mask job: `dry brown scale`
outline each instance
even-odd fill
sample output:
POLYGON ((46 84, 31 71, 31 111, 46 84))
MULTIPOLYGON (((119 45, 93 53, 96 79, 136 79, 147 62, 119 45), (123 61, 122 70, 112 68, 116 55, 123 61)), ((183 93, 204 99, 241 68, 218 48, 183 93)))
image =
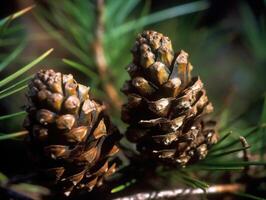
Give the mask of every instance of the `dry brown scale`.
POLYGON ((111 123, 106 115, 104 114, 105 106, 91 99, 89 95, 89 87, 77 83, 71 74, 67 75, 51 70, 40 70, 31 81, 29 85, 28 99, 29 101, 27 108, 28 115, 25 121, 25 128, 30 132, 29 143, 33 159, 37 162, 44 180, 56 191, 68 196, 71 194, 84 190, 91 191, 94 187, 102 185, 103 179, 115 172, 116 164, 109 161, 111 156, 118 152, 118 147, 115 145, 120 136, 117 129, 111 123))
POLYGON ((170 39, 160 33, 153 31, 145 31, 137 37, 136 41, 132 49, 133 61, 128 65, 127 70, 131 78, 130 80, 125 82, 122 91, 128 96, 128 102, 122 106, 122 120, 129 124, 126 135, 129 140, 137 144, 137 148, 146 158, 152 158, 157 161, 177 166, 183 166, 201 159, 205 157, 211 145, 217 142, 218 136, 215 130, 215 121, 204 121, 205 116, 213 111, 213 107, 206 96, 206 92, 199 77, 193 77, 192 79, 190 74, 192 67, 188 60, 188 54, 182 50, 178 53, 174 54, 170 39))

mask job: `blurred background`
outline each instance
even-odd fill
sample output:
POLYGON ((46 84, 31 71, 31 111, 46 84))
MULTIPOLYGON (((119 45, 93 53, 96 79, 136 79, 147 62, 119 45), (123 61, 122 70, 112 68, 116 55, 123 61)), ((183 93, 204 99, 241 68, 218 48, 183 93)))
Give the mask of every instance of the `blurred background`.
MULTIPOLYGON (((145 1, 133 0, 125 6, 117 1, 108 0, 105 6, 104 22, 105 30, 103 42, 108 69, 113 77, 107 77, 118 91, 119 99, 124 97, 119 91, 123 83, 128 77, 124 69, 131 59, 130 49, 138 32, 147 29, 152 29, 163 33, 171 38, 175 50, 179 51, 182 49, 188 52, 194 68, 193 74, 201 76, 208 90, 209 95, 215 106, 218 115, 226 106, 230 115, 235 115, 250 106, 254 108, 259 105, 259 99, 263 99, 266 86, 265 80, 266 72, 265 62, 266 56, 265 7, 265 0, 248 0, 222 1, 218 0, 202 1, 195 1, 167 0, 161 1, 155 0, 145 1)), ((49 48, 56 49, 48 58, 44 60, 39 68, 57 68, 66 72, 74 73, 75 77, 85 84, 89 85, 95 89, 98 87, 97 78, 97 69, 93 53, 93 44, 96 19, 93 1, 80 0, 67 2, 61 1, 5 0, 1 2, 0 14, 2 18, 30 5, 36 5, 32 12, 15 21, 19 25, 11 31, 9 40, 1 44, 1 59, 8 55, 14 46, 20 42, 26 40, 25 49, 5 70, 1 71, 1 78, 17 69, 23 64, 28 62, 49 48), (93 73, 89 75, 74 69, 61 60, 64 58, 89 68, 93 73)), ((23 91, 20 98, 13 96, 1 102, 1 114, 9 113, 18 109, 22 106, 23 91)), ((13 131, 19 127, 13 125, 1 124, 1 131, 13 131)), ((96 98, 103 99, 107 96, 103 91, 95 91, 96 98)), ((249 113, 251 122, 258 119, 249 113)))
MULTIPOLYGON (((120 110, 119 105, 124 101, 124 97, 120 90, 124 82, 128 77, 125 67, 131 62, 130 50, 138 33, 148 29, 157 30, 170 38, 176 51, 184 50, 189 53, 191 62, 194 68, 193 75, 199 75, 205 84, 210 99, 213 103, 215 108, 215 116, 218 120, 220 128, 238 118, 232 129, 243 128, 258 123, 261 113, 266 87, 266 0, 210 0, 206 1, 176 0, 131 0, 127 1, 119 0, 106 0, 102 10, 97 9, 94 1, 86 0, 1 0, 0 15, 1 19, 28 6, 36 5, 31 11, 13 22, 3 36, 0 45, 0 60, 5 60, 8 56, 13 55, 7 67, 0 66, 0 80, 16 71, 50 48, 54 48, 53 52, 38 65, 24 74, 30 75, 41 68, 51 68, 73 74, 75 78, 85 85, 91 86, 95 98, 105 101, 109 107, 109 111, 119 128, 123 130, 125 126, 120 119, 120 110), (97 58, 97 53, 95 49, 97 45, 101 45, 106 63, 98 63, 97 58), (97 35, 100 23, 104 29, 101 36, 97 35), (111 84, 113 90, 106 89, 103 83, 111 84), (98 68, 104 68, 103 72, 98 68)), ((4 164, 0 161, 0 170, 10 175, 27 171, 27 163, 20 161, 26 159, 24 154, 17 156, 24 147, 14 140, 1 142, 0 147, 0 158, 4 157, 9 163, 4 164), (18 163, 26 167, 17 167, 18 163), (17 159, 11 159, 14 155, 17 159)), ((1 115, 12 113, 22 110, 25 100, 25 90, 0 100, 1 115)), ((5 133, 20 131, 24 115, 20 115, 7 123, 3 119, 0 123, 0 132, 5 133)))

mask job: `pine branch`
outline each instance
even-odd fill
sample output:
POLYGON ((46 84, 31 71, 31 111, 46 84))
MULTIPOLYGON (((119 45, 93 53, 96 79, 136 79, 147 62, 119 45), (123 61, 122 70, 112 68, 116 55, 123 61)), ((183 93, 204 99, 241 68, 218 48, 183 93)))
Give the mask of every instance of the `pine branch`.
MULTIPOLYGON (((249 157, 250 159, 250 154, 247 149, 244 149, 243 152, 243 159, 245 162, 249 162, 250 161, 249 157)), ((243 147, 249 147, 249 145, 246 139, 242 136, 241 135, 239 139, 243 147)), ((250 168, 249 166, 245 166, 244 170, 243 173, 244 171, 244 176, 248 176, 248 173, 250 168)))
POLYGON ((236 192, 244 190, 245 186, 241 184, 233 183, 235 184, 231 184, 215 185, 211 186, 205 191, 201 189, 178 188, 177 188, 170 190, 153 191, 137 193, 132 195, 121 197, 115 198, 112 200, 128 200, 132 199, 137 200, 164 199, 182 197, 186 196, 191 195, 210 194, 214 194, 229 193, 236 192))
POLYGON ((103 17, 104 11, 104 0, 97 0, 96 5, 97 6, 96 13, 96 20, 95 37, 95 41, 93 45, 93 48, 95 59, 99 74, 101 80, 105 91, 108 95, 110 98, 112 105, 113 106, 119 110, 122 104, 122 102, 115 88, 108 78, 107 63, 104 51, 103 45, 104 25, 103 17))

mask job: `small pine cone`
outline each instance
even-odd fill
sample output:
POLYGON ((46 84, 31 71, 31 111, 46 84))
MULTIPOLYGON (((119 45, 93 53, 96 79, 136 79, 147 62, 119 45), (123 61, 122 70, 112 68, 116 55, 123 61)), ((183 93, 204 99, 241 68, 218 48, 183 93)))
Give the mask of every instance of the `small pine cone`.
POLYGON ((204 158, 211 145, 217 142, 218 136, 215 130, 215 122, 204 120, 205 116, 214 110, 206 95, 206 92, 199 77, 195 77, 191 78, 190 73, 192 69, 192 65, 188 62, 188 54, 182 50, 176 54, 173 53, 172 45, 170 39, 160 33, 153 31, 145 31, 137 37, 135 44, 132 49, 133 61, 128 65, 127 70, 131 78, 131 80, 125 82, 122 91, 128 96, 128 102, 122 106, 122 120, 129 124, 126 135, 129 140, 137 144, 137 149, 145 156, 154 160, 176 166, 184 166, 188 164, 204 158))
POLYGON ((77 83, 71 74, 67 75, 51 70, 41 70, 35 76, 29 84, 29 91, 27 96, 29 102, 27 108, 28 115, 24 123, 25 128, 29 131, 29 136, 28 141, 30 148, 32 157, 38 164, 43 180, 50 185, 55 192, 68 196, 83 190, 91 191, 95 186, 100 186, 104 178, 112 174, 115 170, 116 164, 110 160, 111 156, 118 152, 118 147, 114 144, 119 140, 120 136, 117 128, 112 125, 108 117, 104 114, 105 106, 91 99, 89 95, 89 87, 77 83))

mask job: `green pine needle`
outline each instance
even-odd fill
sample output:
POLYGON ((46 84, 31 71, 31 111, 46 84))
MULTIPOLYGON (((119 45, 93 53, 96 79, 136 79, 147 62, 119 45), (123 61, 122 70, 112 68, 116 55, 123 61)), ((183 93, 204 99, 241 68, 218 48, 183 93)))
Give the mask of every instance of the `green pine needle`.
POLYGON ((36 59, 25 66, 23 67, 22 68, 11 75, 0 81, 0 87, 2 87, 6 85, 8 83, 12 81, 20 76, 37 64, 50 54, 53 50, 54 49, 50 49, 43 54, 37 58, 36 59))
POLYGON ((210 6, 204 1, 197 1, 199 2, 194 2, 176 6, 171 8, 160 11, 157 12, 143 17, 139 19, 128 22, 114 29, 109 33, 112 38, 115 37, 120 37, 121 35, 129 32, 140 27, 146 26, 152 24, 175 17, 200 11, 207 9, 210 6))
POLYGON ((226 141, 226 140, 232 133, 232 131, 229 132, 219 139, 217 143, 211 148, 209 152, 210 152, 216 149, 217 147, 218 146, 224 142, 222 141, 226 141))
POLYGON ((266 161, 241 161, 237 162, 235 161, 227 162, 229 161, 219 162, 212 162, 204 161, 206 162, 202 162, 201 165, 206 166, 224 167, 237 167, 254 166, 264 166, 266 165, 266 161))
POLYGON ((73 44, 68 40, 66 39, 57 31, 40 15, 36 13, 35 12, 35 17, 43 28, 53 37, 59 41, 61 45, 67 49, 67 50, 78 58, 84 63, 89 65, 91 64, 91 60, 87 57, 89 56, 73 44))
POLYGON ((13 88, 14 89, 15 89, 22 86, 25 86, 25 83, 29 81, 28 80, 32 78, 32 76, 28 76, 30 77, 26 77, 26 78, 19 81, 0 91, 0 95, 3 95, 4 93, 11 92, 13 88))
POLYGON ((121 191, 125 189, 130 186, 136 182, 136 179, 134 179, 130 181, 116 187, 111 190, 111 193, 116 193, 121 191))
POLYGON ((123 8, 118 10, 120 11, 116 13, 116 17, 114 19, 115 24, 121 24, 129 15, 135 8, 140 2, 140 0, 128 0, 125 2, 126 1, 121 1, 123 2, 122 7, 123 8))
POLYGON ((266 126, 265 128, 266 120, 266 94, 264 100, 263 108, 260 120, 260 122, 262 126, 259 132, 258 130, 258 133, 260 133, 260 156, 261 160, 262 160, 265 153, 266 141, 266 126))
POLYGON ((233 171, 237 170, 236 171, 240 170, 244 170, 244 167, 226 167, 210 166, 201 166, 199 165, 194 169, 198 171, 199 170, 208 171, 212 170, 213 171, 233 171))
POLYGON ((63 62, 71 67, 76 69, 83 73, 87 76, 92 79, 98 80, 98 78, 96 77, 98 77, 97 73, 94 72, 87 67, 81 64, 71 60, 67 59, 63 58, 65 59, 62 59, 63 62))
MULTIPOLYGON (((214 145, 214 147, 211 151, 212 153, 218 151, 222 150, 227 149, 239 143, 239 138, 236 138, 221 146, 218 146, 216 149, 214 145)), ((252 135, 257 132, 260 128, 262 126, 255 126, 253 127, 247 128, 247 129, 241 132, 241 135, 246 138, 250 137, 252 135)))
POLYGON ((244 147, 230 150, 225 152, 213 154, 211 152, 206 159, 214 159, 218 157, 224 156, 228 156, 226 155, 234 153, 245 150, 251 147, 249 145, 248 147, 244 147))
POLYGON ((0 99, 6 98, 7 97, 20 91, 26 88, 27 86, 28 85, 24 85, 20 87, 13 90, 12 90, 0 95, 0 99))
POLYGON ((193 178, 190 176, 182 174, 180 174, 180 175, 185 182, 190 183, 191 183, 192 187, 194 185, 197 189, 197 187, 200 188, 205 191, 209 186, 208 184, 195 178, 193 178))
POLYGON ((18 112, 6 115, 0 116, 0 120, 4 120, 9 119, 15 117, 21 116, 26 114, 26 112, 25 111, 22 111, 18 112))
POLYGON ((4 39, 4 40, 0 38, 0 47, 8 47, 12 45, 17 45, 20 41, 21 43, 21 39, 19 38, 20 39, 16 38, 8 38, 4 39))
MULTIPOLYGON (((6 30, 11 22, 15 19, 21 16, 31 10, 34 6, 28 6, 30 7, 26 7, 26 8, 19 11, 1 20, 0 21, 0 36, 1 36, 7 32, 6 30)), ((0 43, 2 43, 2 41, 0 38, 0 43)))
POLYGON ((8 177, 2 173, 0 171, 0 184, 2 184, 8 181, 8 177))
POLYGON ((29 6, 9 16, 1 20, 0 21, 0 26, 4 26, 3 25, 10 20, 13 20, 23 15, 31 10, 36 6, 34 5, 30 6, 29 6))
POLYGON ((263 106, 262 115, 261 113, 260 123, 262 124, 266 124, 266 94, 265 96, 263 106))
POLYGON ((0 71, 1 71, 15 59, 17 58, 17 57, 22 51, 25 48, 26 44, 26 40, 24 40, 8 55, 2 62, 1 60, 0 67, 0 71))
POLYGON ((28 132, 26 131, 19 131, 21 132, 9 133, 0 133, 0 141, 3 140, 11 139, 15 139, 15 138, 24 136, 28 134, 28 132))

